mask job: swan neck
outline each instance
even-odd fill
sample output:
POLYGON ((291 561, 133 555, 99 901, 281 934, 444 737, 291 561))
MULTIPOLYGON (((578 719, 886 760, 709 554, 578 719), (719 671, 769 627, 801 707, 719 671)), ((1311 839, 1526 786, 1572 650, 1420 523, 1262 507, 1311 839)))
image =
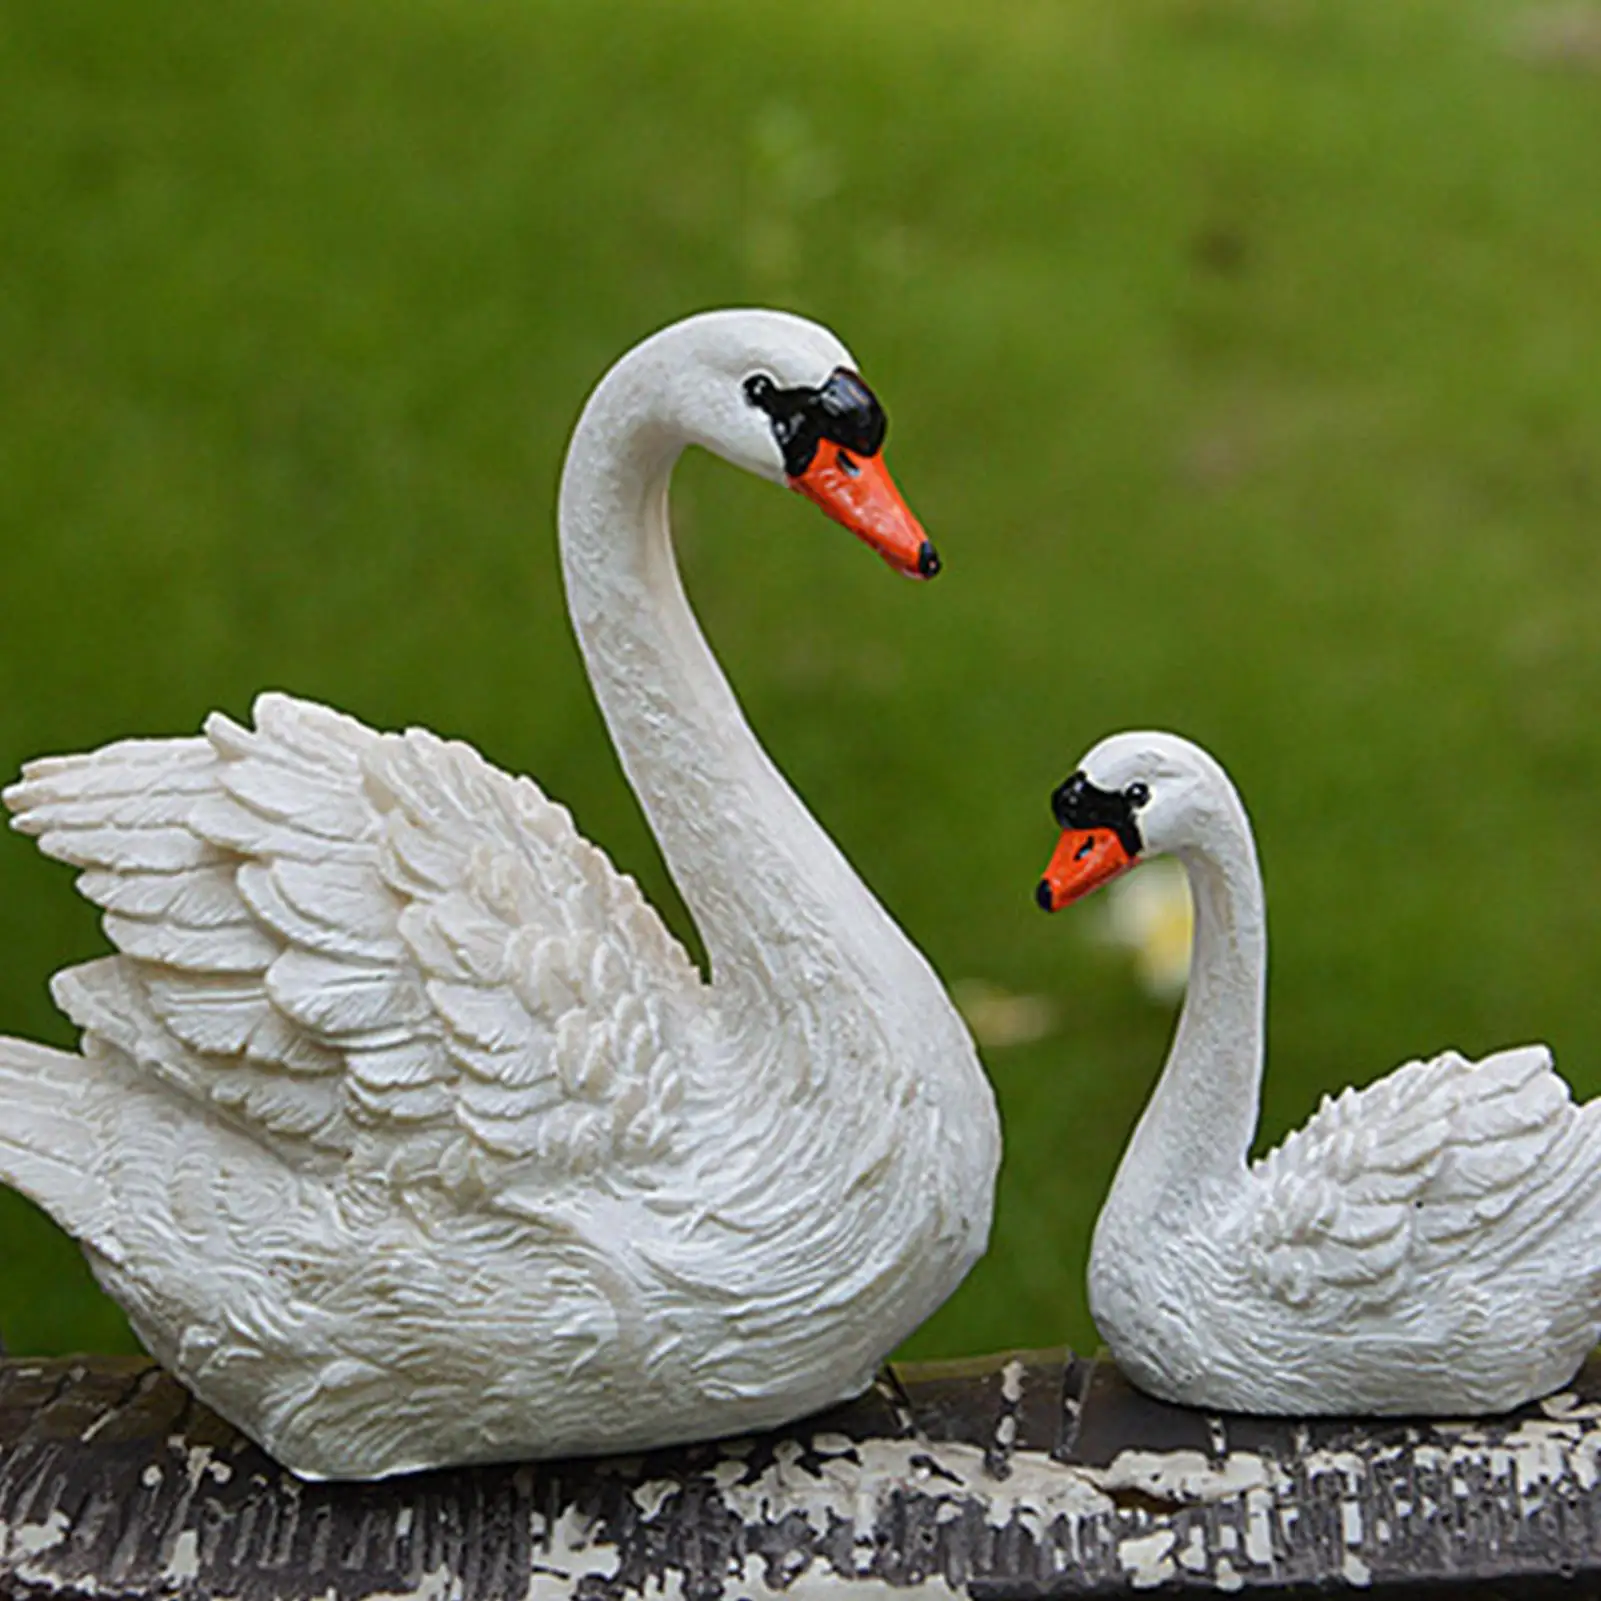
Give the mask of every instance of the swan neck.
POLYGON ((1165 1067, 1119 1172, 1143 1175, 1137 1182, 1158 1181, 1164 1193, 1176 1185, 1237 1176, 1245 1165, 1258 1119, 1262 1068, 1266 957, 1265 907, 1259 868, 1246 813, 1230 786, 1198 842, 1176 852, 1187 871, 1194 911, 1194 934, 1188 990, 1165 1067))
POLYGON ((656 382, 636 351, 602 381, 577 425, 563 474, 559 513, 562 565, 572 621, 598 703, 626 774, 709 953, 714 983, 744 990, 753 1003, 785 987, 783 970, 821 947, 837 948, 843 928, 876 929, 888 920, 779 773, 754 736, 693 615, 676 566, 668 510, 670 476, 689 439, 670 412, 670 382, 656 382))

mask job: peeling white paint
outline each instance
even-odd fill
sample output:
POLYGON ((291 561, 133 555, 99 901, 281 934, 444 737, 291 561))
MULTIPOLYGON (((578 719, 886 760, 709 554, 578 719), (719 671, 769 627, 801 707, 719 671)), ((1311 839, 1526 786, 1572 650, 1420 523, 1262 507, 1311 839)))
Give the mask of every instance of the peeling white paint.
POLYGON ((1227 1555, 1219 1558, 1213 1574, 1214 1583, 1221 1592, 1236 1592, 1244 1587, 1245 1579, 1234 1566, 1227 1555))
POLYGON ((1180 1566, 1191 1572, 1204 1572, 1207 1566, 1207 1554, 1203 1527, 1197 1522, 1190 1527, 1185 1545, 1177 1554, 1177 1561, 1180 1566))
POLYGON ((1159 1528, 1146 1535, 1130 1537, 1118 1543, 1118 1559, 1135 1589, 1154 1588, 1175 1574, 1175 1564, 1170 1554, 1177 1538, 1175 1531, 1168 1528, 1159 1528))
MULTIPOLYGON (((10 1528, 8 1540, 0 1536, 0 1554, 14 1553, 20 1556, 31 1556, 50 1550, 64 1542, 70 1527, 68 1518, 61 1510, 55 1509, 41 1522, 19 1523, 10 1528)), ((0 1531, 4 1530, 4 1525, 0 1523, 0 1531)))
POLYGON ((1366 1480, 1369 1470, 1369 1463, 1355 1451, 1324 1448, 1306 1452, 1303 1458, 1304 1468, 1310 1479, 1330 1473, 1340 1474, 1350 1492, 1357 1491, 1366 1480))
MULTIPOLYGON (((760 1558, 750 1557, 746 1559, 742 1581, 733 1594, 751 1597, 771 1598, 775 1601, 965 1601, 966 1592, 952 1587, 942 1578, 931 1578, 912 1586, 894 1585, 881 1579, 839 1574, 828 1565, 815 1563, 791 1582, 778 1589, 768 1585, 765 1574, 765 1565, 760 1558)), ((672 1596, 672 1601, 681 1601, 682 1592, 681 1588, 672 1596)))
MULTIPOLYGON (((745 1463, 721 1463, 712 1472, 730 1512, 747 1523, 773 1523, 797 1512, 818 1535, 826 1532, 832 1515, 854 1522, 856 1573, 834 1571, 827 1562, 798 1559, 773 1579, 787 1597, 860 1595, 872 1554, 872 1534, 893 1491, 909 1489, 934 1502, 936 1522, 952 1523, 976 1502, 990 1528, 1020 1525, 1040 1543, 1043 1558, 1059 1571, 1067 1570, 1092 1538, 1085 1523, 1110 1524, 1119 1563, 1137 1588, 1158 1586, 1182 1571, 1209 1575, 1221 1591, 1241 1588, 1245 1570, 1276 1568, 1274 1517, 1279 1518, 1279 1538, 1291 1546, 1299 1519, 1288 1469, 1267 1456, 1237 1450, 1214 1462, 1198 1451, 1124 1451, 1104 1470, 1063 1465, 1038 1452, 1018 1452, 1007 1480, 992 1476, 978 1447, 904 1440, 851 1443, 842 1436, 812 1441, 811 1451, 793 1443, 747 1483, 745 1463), (1123 1489, 1182 1507, 1235 1502, 1240 1524, 1224 1521, 1209 1535, 1198 1522, 1183 1530, 1161 1512, 1120 1513, 1111 1495, 1123 1489)), ((1601 1433, 1582 1419, 1549 1409, 1497 1440, 1481 1429, 1458 1428, 1444 1445, 1308 1451, 1301 1466, 1312 1481, 1333 1476, 1339 1483, 1340 1576, 1354 1587, 1373 1583, 1371 1541, 1382 1547, 1397 1536, 1390 1518, 1367 1523, 1363 1499, 1375 1468, 1409 1456, 1416 1471, 1471 1488, 1486 1479, 1515 1493, 1530 1511, 1559 1482, 1601 1478, 1601 1433)), ((609 1547, 588 1545, 588 1532, 575 1524, 556 1531, 550 1564, 569 1585, 584 1573, 613 1574, 618 1554, 609 1547)), ((658 1514, 677 1481, 641 1484, 633 1496, 646 1517, 658 1514)), ((1407 1498, 1394 1503, 1396 1518, 1427 1517, 1433 1509, 1427 1495, 1415 1509, 1407 1498)), ((764 1570, 746 1575, 752 1592, 771 1593, 764 1570)), ((676 1583, 651 1592, 672 1601, 676 1583)), ((885 1592, 910 1597, 926 1591, 890 1589, 885 1592)))
POLYGON ((1353 1552, 1347 1551, 1342 1564, 1342 1572, 1347 1582, 1354 1586, 1366 1588, 1372 1584, 1371 1571, 1365 1562, 1353 1552))
POLYGON ((172 1583, 179 1584, 196 1577, 200 1572, 198 1534, 194 1529, 184 1529, 177 1536, 170 1559, 164 1569, 164 1577, 172 1583))
POLYGON ((213 1463, 213 1452, 210 1446, 201 1444, 188 1448, 186 1452, 185 1470, 191 1492, 197 1489, 201 1480, 213 1463))
POLYGON ((110 1424, 120 1415, 121 1407, 109 1406, 95 1417, 79 1435, 80 1442, 86 1444, 91 1442, 110 1424))
POLYGON ((1022 1399, 1024 1387, 1025 1364, 1022 1360, 1014 1358, 1004 1365, 1001 1376, 1001 1394, 1004 1402, 1014 1406, 1022 1399))
POLYGON ((1570 1474, 1587 1490, 1596 1482, 1597 1460, 1601 1450, 1601 1435, 1583 1429, 1579 1420, 1550 1421, 1530 1418, 1506 1436, 1502 1449, 1513 1453, 1519 1493, 1526 1493, 1537 1485, 1553 1483, 1570 1474))
MULTIPOLYGON (((1234 1592, 1246 1583, 1242 1570, 1272 1571, 1275 1564, 1273 1517, 1288 1531, 1296 1522, 1295 1508, 1278 1500, 1292 1488, 1288 1472, 1270 1459, 1243 1452, 1213 1466, 1199 1452, 1127 1453, 1099 1473, 1054 1462, 1038 1453, 1020 1453, 1026 1486, 989 1477, 978 1448, 908 1441, 856 1444, 819 1464, 815 1453, 782 1452, 769 1469, 728 1496, 734 1513, 774 1521, 798 1510, 817 1528, 826 1508, 857 1514, 856 1573, 798 1553, 768 1578, 765 1560, 752 1556, 744 1565, 743 1595, 792 1601, 953 1601, 957 1594, 941 1577, 907 1589, 870 1578, 871 1534, 893 1489, 907 1486, 939 1503, 936 1516, 951 1521, 974 1499, 993 1528, 1018 1522, 1042 1541, 1042 1556, 1056 1572, 1070 1572, 1080 1550, 1111 1533, 1118 1562, 1136 1589, 1155 1588, 1184 1573, 1209 1577, 1219 1591, 1234 1592), (1235 1501, 1240 1526, 1176 1525, 1181 1513, 1121 1512, 1104 1492, 1112 1488, 1147 1489, 1154 1486, 1191 1504, 1235 1501)), ((1543 1417, 1496 1440, 1436 1449, 1426 1470, 1446 1476, 1472 1462, 1505 1490, 1540 1494, 1554 1478, 1595 1455, 1581 1425, 1543 1417)), ((583 1576, 615 1576, 622 1554, 590 1521, 569 1510, 557 1522, 526 1589, 527 1601, 566 1601, 583 1576)), ((1393 1537, 1388 1520, 1364 1524, 1362 1505, 1350 1495, 1340 1497, 1341 1578, 1355 1587, 1373 1583, 1372 1552, 1358 1549, 1365 1537, 1383 1542, 1393 1537)), ((371 1596, 366 1601, 459 1601, 462 1583, 443 1568, 427 1573, 417 1587, 371 1596)), ((68 1521, 59 1511, 46 1523, 12 1530, 11 1551, 44 1551, 65 1539, 68 1521)), ((185 1529, 176 1539, 165 1577, 178 1585, 200 1576, 197 1531, 185 1529)), ((1381 1453, 1319 1463, 1320 1471, 1337 1470, 1343 1485, 1365 1486, 1381 1453)), ((679 1482, 663 1478, 636 1487, 633 1500, 647 1518, 658 1515, 679 1482)), ((674 1571, 653 1579, 641 1594, 651 1601, 684 1601, 683 1574, 674 1571)), ((415 1526, 410 1506, 396 1509, 395 1536, 404 1539, 415 1526)), ((187 1457, 190 1470, 210 1468, 187 1457)))
MULTIPOLYGON (((731 1591, 761 1601, 954 1601, 966 1591, 935 1575, 916 1587, 899 1587, 873 1577, 879 1535, 897 1493, 913 1493, 936 1524, 946 1528, 969 1516, 1032 1541, 1028 1572, 1057 1584, 1108 1558, 1142 1591, 1185 1578, 1234 1592, 1251 1580, 1310 1579, 1364 1587, 1391 1579, 1395 1541, 1411 1541, 1423 1520, 1456 1517, 1453 1489, 1494 1502, 1496 1520, 1524 1518, 1601 1485, 1601 1424, 1574 1406, 1547 1405, 1515 1427, 1460 1424, 1425 1443, 1375 1445, 1356 1433, 1295 1458, 1255 1452, 1123 1451, 1104 1469, 1062 1463, 1037 1450, 1014 1453, 1007 1478, 995 1477, 980 1446, 913 1439, 854 1441, 836 1432, 780 1443, 762 1470, 743 1458, 723 1458, 706 1470, 728 1512, 753 1529, 798 1515, 816 1535, 826 1534, 839 1518, 853 1526, 836 1560, 791 1550, 769 1570, 766 1558, 752 1554, 724 1575, 731 1591), (1308 1484, 1338 1522, 1335 1548, 1293 1537, 1304 1519, 1296 1500, 1308 1484), (1403 1473, 1412 1481, 1409 1495, 1373 1498, 1403 1473)), ((585 1577, 615 1578, 624 1556, 606 1526, 568 1506, 552 1523, 529 1504, 526 1513, 536 1549, 524 1601, 566 1601, 585 1577)), ((0 1585, 33 1572, 56 1578, 52 1552, 73 1534, 68 1514, 57 1509, 45 1521, 0 1528, 0 1585)), ((174 1455, 172 1493, 223 1482, 236 1473, 207 1448, 188 1444, 174 1455)), ((165 1583, 191 1588, 204 1567, 197 1526, 167 1536, 165 1583)), ((462 1579, 441 1568, 366 1601, 461 1601, 462 1579)), ((619 1485, 645 1520, 671 1519, 669 1503, 684 1481, 666 1477, 619 1485)), ((686 1574, 675 1568, 648 1579, 640 1601, 685 1601, 686 1574)), ((392 1541, 415 1540, 420 1510, 395 1504, 392 1541)), ((161 1468, 150 1463, 142 1477, 150 1489, 167 1483, 161 1468)), ((518 1479, 530 1502, 539 1498, 534 1478, 518 1479)))
MULTIPOLYGON (((453 1575, 446 1566, 442 1565, 425 1573, 416 1587, 405 1591, 389 1591, 373 1593, 363 1597, 363 1601, 459 1601, 464 1593, 463 1581, 459 1575, 453 1575)), ((327 1601, 337 1601, 336 1591, 331 1586, 327 1594, 327 1601)))
POLYGON ((1343 1543, 1349 1547, 1360 1546, 1363 1538, 1363 1522, 1361 1505, 1358 1501, 1349 1499, 1341 1502, 1340 1509, 1342 1537, 1343 1543))
POLYGON ((1104 1490, 1137 1490, 1155 1499, 1185 1504, 1201 1504, 1231 1499, 1251 1489, 1269 1486, 1272 1477, 1266 1462, 1259 1454, 1241 1451, 1231 1453, 1216 1467, 1199 1451, 1191 1450, 1162 1451, 1124 1450, 1105 1470, 1085 1470, 1104 1490))
POLYGON ((668 1498, 680 1489, 679 1481, 668 1479, 657 1479, 644 1482, 632 1490, 631 1497, 645 1519, 654 1518, 668 1498))
POLYGON ((1253 1487, 1246 1493, 1245 1541, 1245 1555, 1252 1564, 1267 1566, 1273 1562, 1272 1522, 1271 1517, 1273 1498, 1271 1492, 1263 1488, 1253 1487))
MULTIPOLYGON (((1545 1407, 1547 1417, 1527 1419, 1497 1442, 1480 1430, 1457 1427, 1450 1445, 1418 1444, 1410 1453, 1414 1473, 1439 1475, 1451 1495, 1460 1501, 1478 1495, 1475 1475, 1514 1485, 1520 1498, 1543 1496, 1544 1491, 1568 1481, 1580 1491, 1590 1492, 1601 1479, 1601 1431, 1576 1410, 1559 1410, 1554 1417, 1545 1407)), ((1414 1511, 1409 1500, 1397 1500, 1395 1512, 1402 1517, 1414 1511)), ((1417 1510, 1425 1516, 1437 1510, 1426 1495, 1417 1510)))
POLYGON ((159 1465, 152 1463, 145 1467, 141 1475, 141 1482, 144 1487, 153 1489, 159 1487, 163 1480, 164 1475, 159 1465))
POLYGON ((811 1448, 818 1455, 847 1455, 855 1451, 855 1442, 848 1436, 830 1431, 821 1431, 811 1437, 811 1448))
POLYGON ((607 1579, 615 1577, 621 1562, 621 1552, 614 1543, 594 1540, 595 1523, 569 1505, 545 1533, 545 1519, 536 1513, 540 1525, 533 1541, 538 1555, 525 1592, 525 1601, 568 1601, 581 1578, 594 1574, 607 1579))
POLYGON ((807 1466, 800 1452, 778 1451, 772 1464, 749 1483, 735 1482, 716 1468, 712 1471, 728 1509, 745 1522, 773 1522, 797 1512, 819 1536, 828 1530, 830 1515, 851 1517, 857 1530, 869 1541, 881 1507, 895 1490, 913 1489, 935 1501, 978 1502, 989 1525, 1000 1528, 1017 1519, 1039 1539, 1059 1515, 1073 1518, 1109 1512, 1112 1502, 1098 1487, 1092 1470, 1065 1466, 1039 1451, 1021 1451, 1011 1457, 1009 1477, 1000 1480, 988 1471, 982 1450, 966 1444, 874 1439, 853 1446, 851 1452, 807 1466))
POLYGON ((1539 1402, 1540 1410, 1549 1418, 1571 1421, 1591 1421, 1601 1419, 1601 1402, 1585 1402, 1571 1392, 1563 1391, 1547 1397, 1539 1402))

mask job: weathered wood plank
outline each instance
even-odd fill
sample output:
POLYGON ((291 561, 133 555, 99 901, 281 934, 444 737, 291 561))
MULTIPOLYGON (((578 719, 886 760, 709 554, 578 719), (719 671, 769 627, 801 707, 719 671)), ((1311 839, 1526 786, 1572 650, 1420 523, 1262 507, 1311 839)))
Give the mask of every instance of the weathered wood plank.
POLYGON ((433 1473, 374 1485, 305 1485, 293 1479, 146 1361, 0 1361, 0 1593, 25 1601, 220 1596, 247 1601, 372 1601, 399 1596, 464 1601, 559 1597, 865 1597, 917 1592, 990 1598, 1134 1594, 1154 1588, 1315 1593, 1533 1595, 1601 1592, 1601 1363, 1592 1362, 1570 1392, 1503 1419, 1452 1424, 1271 1421, 1206 1415, 1156 1403, 1130 1390, 1109 1364, 1049 1352, 892 1371, 860 1402, 772 1435, 618 1459, 433 1473))

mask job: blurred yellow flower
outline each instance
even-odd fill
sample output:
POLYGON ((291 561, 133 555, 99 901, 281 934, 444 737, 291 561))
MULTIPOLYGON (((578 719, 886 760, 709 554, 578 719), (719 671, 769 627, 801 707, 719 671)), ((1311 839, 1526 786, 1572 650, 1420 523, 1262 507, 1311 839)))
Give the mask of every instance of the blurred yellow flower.
POLYGON ((1193 913, 1186 871, 1178 861, 1168 856, 1142 866, 1113 883, 1107 890, 1103 935, 1107 942, 1132 952, 1141 984, 1153 999, 1171 1003, 1184 992, 1188 979, 1193 925, 1193 913))

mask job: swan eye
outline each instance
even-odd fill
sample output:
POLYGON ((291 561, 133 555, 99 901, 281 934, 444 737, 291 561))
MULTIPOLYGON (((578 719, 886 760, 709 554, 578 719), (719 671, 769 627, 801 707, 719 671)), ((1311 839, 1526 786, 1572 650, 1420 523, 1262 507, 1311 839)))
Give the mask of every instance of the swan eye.
POLYGON ((836 456, 836 461, 839 468, 848 476, 853 478, 859 476, 861 469, 858 463, 843 449, 838 449, 836 456))
POLYGON ((1147 803, 1151 797, 1149 787, 1143 782, 1137 781, 1126 787, 1125 796, 1131 806, 1141 806, 1147 803))

